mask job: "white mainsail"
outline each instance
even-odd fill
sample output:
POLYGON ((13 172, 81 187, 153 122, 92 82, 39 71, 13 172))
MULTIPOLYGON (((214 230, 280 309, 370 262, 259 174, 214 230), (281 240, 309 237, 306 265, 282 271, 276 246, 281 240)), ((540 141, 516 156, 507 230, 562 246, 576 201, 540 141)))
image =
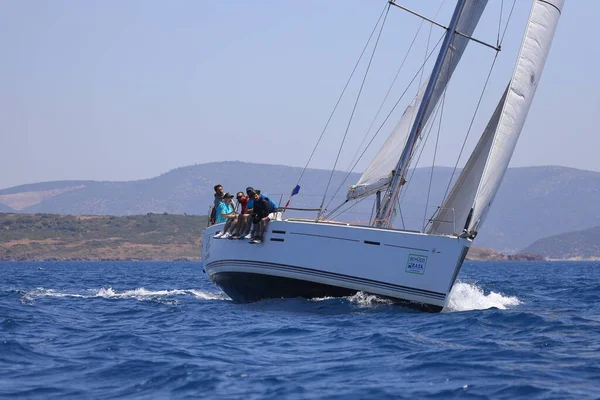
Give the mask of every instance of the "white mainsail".
MULTIPOLYGON (((419 107, 429 80, 419 89, 418 94, 408 106, 398 124, 360 178, 357 184, 350 187, 347 194, 347 199, 355 199, 369 195, 386 188, 389 184, 400 155, 405 147, 408 135, 413 124, 416 111, 419 107)), ((423 119, 424 126, 442 95, 470 40, 466 37, 455 34, 447 56, 443 64, 427 109, 423 119)), ((456 30, 462 34, 471 37, 487 4, 487 0, 467 0, 458 21, 456 30)))
POLYGON ((564 0, 534 0, 526 30, 513 75, 506 96, 498 125, 472 208, 472 213, 467 230, 475 234, 487 215, 508 166, 531 104, 543 70, 564 2, 564 0))

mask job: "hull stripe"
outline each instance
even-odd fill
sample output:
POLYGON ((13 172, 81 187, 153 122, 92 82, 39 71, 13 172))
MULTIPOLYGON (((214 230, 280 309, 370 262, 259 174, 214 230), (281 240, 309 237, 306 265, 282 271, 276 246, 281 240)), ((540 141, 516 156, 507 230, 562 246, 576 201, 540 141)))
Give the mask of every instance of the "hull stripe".
POLYGON ((337 237, 320 235, 313 234, 301 233, 291 232, 290 234, 294 235, 303 236, 317 237, 329 239, 340 240, 354 242, 359 242, 359 240, 355 239, 337 237))
POLYGON ((313 276, 328 278, 351 283, 366 284, 383 289, 390 290, 402 293, 426 297, 438 300, 445 300, 446 294, 442 293, 393 284, 362 278, 330 272, 322 271, 284 264, 261 262, 246 260, 233 260, 221 260, 212 262, 205 266, 206 272, 211 275, 210 270, 222 266, 228 266, 232 264, 236 264, 242 266, 278 270, 313 276))

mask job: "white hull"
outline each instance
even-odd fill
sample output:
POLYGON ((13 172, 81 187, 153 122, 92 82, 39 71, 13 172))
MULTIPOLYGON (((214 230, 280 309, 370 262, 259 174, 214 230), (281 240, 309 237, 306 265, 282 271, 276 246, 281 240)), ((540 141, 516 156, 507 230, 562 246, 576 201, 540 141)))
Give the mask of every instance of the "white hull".
POLYGON ((422 233, 309 221, 285 220, 269 222, 262 244, 250 244, 244 240, 216 239, 212 236, 222 228, 222 224, 208 227, 203 234, 202 255, 205 271, 211 280, 236 302, 250 302, 267 298, 339 296, 361 291, 386 297, 401 302, 408 302, 437 311, 442 309, 470 246, 472 240, 450 236, 427 235, 422 233))

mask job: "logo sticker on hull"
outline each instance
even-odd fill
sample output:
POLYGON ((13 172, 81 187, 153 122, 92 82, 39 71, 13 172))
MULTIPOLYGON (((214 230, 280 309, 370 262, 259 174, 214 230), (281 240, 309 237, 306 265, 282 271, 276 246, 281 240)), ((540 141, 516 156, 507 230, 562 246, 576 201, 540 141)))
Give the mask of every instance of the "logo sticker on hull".
POLYGON ((206 234, 205 239, 203 242, 204 254, 204 258, 206 259, 210 258, 210 254, 211 236, 206 234))
POLYGON ((427 256, 425 256, 414 254, 409 254, 406 270, 407 273, 420 274, 424 274, 425 267, 427 262, 427 256))

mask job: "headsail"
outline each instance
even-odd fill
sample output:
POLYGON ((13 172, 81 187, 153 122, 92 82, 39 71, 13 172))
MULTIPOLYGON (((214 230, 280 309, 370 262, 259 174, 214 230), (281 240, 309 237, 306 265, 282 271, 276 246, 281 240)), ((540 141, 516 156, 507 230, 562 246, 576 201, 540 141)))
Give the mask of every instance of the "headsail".
MULTIPOLYGON (((416 113, 421 104, 428 81, 420 89, 417 95, 406 109, 401 119, 392 133, 388 138, 371 163, 366 169, 356 185, 352 185, 347 194, 347 199, 356 199, 387 188, 390 183, 393 172, 396 168, 400 154, 406 145, 408 135, 413 124, 416 113)), ((455 34, 442 65, 433 90, 423 117, 422 126, 426 124, 443 93, 470 40, 466 37, 455 34)), ((471 37, 487 4, 487 0, 466 0, 455 29, 462 34, 471 37)))
POLYGON ((465 166, 447 198, 433 218, 432 223, 427 233, 450 235, 462 232, 472 206, 489 154, 495 133, 497 129, 501 114, 506 98, 507 88, 489 122, 465 166))
POLYGON ((528 23, 515 68, 508 90, 501 115, 488 158, 473 205, 473 209, 467 230, 474 233, 478 230, 487 215, 509 163, 534 96, 551 44, 562 9, 565 0, 534 0, 528 23))

